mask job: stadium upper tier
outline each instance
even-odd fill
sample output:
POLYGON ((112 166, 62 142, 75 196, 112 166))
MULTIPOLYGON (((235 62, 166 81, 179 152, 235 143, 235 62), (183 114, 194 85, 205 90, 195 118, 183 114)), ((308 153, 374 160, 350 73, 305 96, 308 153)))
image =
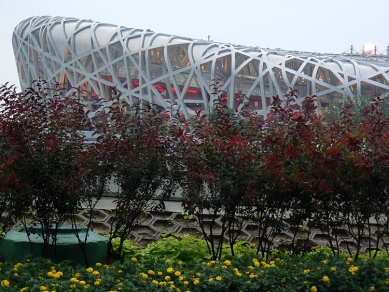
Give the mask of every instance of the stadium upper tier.
POLYGON ((83 90, 88 93, 84 101, 93 109, 94 96, 100 96, 109 102, 112 97, 112 86, 123 92, 121 99, 130 105, 142 99, 166 109, 172 104, 177 104, 186 116, 193 114, 195 110, 212 105, 215 79, 220 81, 220 88, 228 106, 234 108, 242 106, 244 100, 248 101, 248 106, 261 112, 265 117, 269 112, 269 104, 273 95, 283 96, 290 88, 297 89, 300 96, 313 94, 318 96, 322 107, 331 106, 333 99, 342 96, 375 95, 387 96, 389 92, 389 56, 329 54, 313 53, 243 46, 200 40, 154 32, 148 29, 137 29, 87 20, 60 17, 38 16, 24 20, 15 28, 13 36, 13 46, 22 89, 29 87, 32 81, 40 78, 52 83, 64 83, 70 90, 83 90))

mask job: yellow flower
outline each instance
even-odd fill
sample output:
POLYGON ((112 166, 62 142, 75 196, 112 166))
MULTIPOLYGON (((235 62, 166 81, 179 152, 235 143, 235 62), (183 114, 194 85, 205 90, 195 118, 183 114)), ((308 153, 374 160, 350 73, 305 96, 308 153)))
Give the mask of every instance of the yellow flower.
POLYGON ((212 282, 215 280, 213 278, 208 278, 210 279, 207 281, 212 282))
POLYGON ((169 276, 165 276, 165 281, 170 281, 171 279, 171 277, 169 276))
POLYGON ((53 272, 49 271, 47 274, 48 277, 53 277, 54 276, 53 272))
POLYGON ((331 271, 336 271, 336 267, 331 267, 331 271))
POLYGON ((95 286, 98 286, 102 283, 100 281, 96 280, 94 283, 95 286))
POLYGON ((70 287, 71 288, 73 289, 77 287, 76 286, 75 284, 71 284, 70 287))
POLYGON ((4 287, 8 287, 10 284, 11 283, 7 280, 2 280, 1 282, 1 286, 4 287))
POLYGON ((243 275, 239 272, 237 272, 235 273, 237 277, 241 277, 243 275))
POLYGON ((90 273, 94 272, 93 271, 93 268, 89 267, 89 269, 88 267, 86 271, 90 273))
POLYGON ((148 270, 148 274, 151 275, 155 275, 155 272, 152 270, 148 270))
POLYGON ((86 285, 86 282, 83 280, 79 282, 81 285, 86 285))
POLYGON ((102 265, 102 264, 98 262, 99 263, 94 264, 98 267, 101 267, 102 265))
POLYGON ((374 285, 373 287, 372 285, 370 288, 370 291, 374 291, 375 289, 374 285))
POLYGON ((217 281, 221 281, 222 279, 222 277, 221 276, 217 276, 216 279, 217 281))
POLYGON ((317 292, 317 290, 316 286, 312 286, 310 289, 311 292, 317 292))
POLYGON ((347 259, 347 263, 348 261, 349 263, 353 261, 354 260, 350 257, 348 257, 347 259))
POLYGON ((97 271, 93 271, 93 275, 98 275, 101 274, 97 271))
POLYGON ((144 273, 141 273, 141 276, 145 279, 149 278, 148 277, 148 275, 144 273))
POLYGON ((156 280, 153 280, 152 282, 153 284, 158 285, 160 283, 156 280))
POLYGON ((122 273, 122 270, 118 270, 118 273, 122 273))
POLYGON ((348 270, 352 275, 356 275, 354 274, 360 269, 356 266, 353 266, 353 264, 348 270))
POLYGON ((305 269, 303 272, 305 273, 303 274, 307 274, 311 272, 310 271, 309 269, 305 269))
POLYGON ((48 289, 44 286, 40 286, 40 291, 45 291, 48 289))
POLYGON ((226 266, 231 266, 231 264, 232 264, 230 260, 225 260, 223 264, 226 266))
POLYGON ((169 273, 173 273, 174 269, 170 267, 167 269, 168 274, 169 273))
POLYGON ((137 258, 133 257, 130 259, 133 261, 137 261, 137 258))
POLYGON ((255 264, 254 265, 257 267, 261 266, 259 265, 261 264, 257 261, 253 263, 255 264))
POLYGON ((325 284, 326 283, 330 282, 330 280, 328 276, 323 276, 322 280, 325 284))
POLYGON ((179 271, 176 271, 175 274, 175 276, 179 277, 181 274, 179 271))
POLYGON ((157 273, 160 277, 163 273, 161 271, 158 271, 157 273))
POLYGON ((194 280, 193 284, 196 285, 197 285, 201 282, 197 279, 195 280, 194 280))
POLYGON ((183 285, 188 285, 190 283, 187 281, 182 282, 185 284, 183 285))

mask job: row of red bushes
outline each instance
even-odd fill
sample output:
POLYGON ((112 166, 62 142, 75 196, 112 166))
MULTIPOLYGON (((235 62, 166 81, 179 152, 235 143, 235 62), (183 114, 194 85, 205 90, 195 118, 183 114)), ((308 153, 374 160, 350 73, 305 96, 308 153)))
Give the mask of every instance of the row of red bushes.
MULTIPOLYGON (((362 249, 362 243, 368 238, 369 249, 386 249, 388 202, 387 195, 389 172, 389 149, 388 120, 383 117, 383 100, 376 95, 362 112, 354 112, 352 103, 345 106, 337 118, 329 122, 318 114, 315 96, 299 98, 293 90, 282 98, 274 96, 271 108, 271 118, 265 120, 255 112, 244 110, 238 112, 227 108, 216 88, 212 107, 198 112, 190 119, 183 122, 178 112, 171 111, 169 121, 155 106, 139 102, 134 105, 125 104, 119 92, 110 107, 102 107, 92 120, 80 92, 66 97, 60 85, 51 86, 39 80, 24 92, 16 92, 13 87, 3 85, 0 90, 1 113, 0 130, 0 209, 5 230, 18 219, 24 224, 40 224, 44 231, 42 235, 47 245, 55 238, 58 227, 68 220, 76 227, 76 214, 81 207, 88 207, 92 213, 97 202, 105 192, 108 181, 114 179, 120 188, 116 211, 113 217, 110 238, 119 237, 124 241, 139 221, 140 215, 154 204, 150 199, 166 200, 180 187, 183 191, 183 206, 189 212, 195 214, 213 258, 220 258, 224 238, 228 238, 232 250, 246 219, 258 223, 258 252, 265 254, 273 248, 275 236, 285 229, 294 235, 290 247, 293 252, 304 252, 309 246, 309 233, 317 229, 327 235, 328 243, 335 253, 343 246, 351 252, 352 246, 358 254, 362 249), (95 133, 96 142, 86 143, 81 128, 95 133), (215 231, 218 214, 224 215, 221 221, 221 233, 215 231), (304 239, 298 231, 303 223, 308 232, 304 239)), ((81 247, 86 239, 79 237, 81 247)), ((119 247, 116 257, 122 255, 119 247)))

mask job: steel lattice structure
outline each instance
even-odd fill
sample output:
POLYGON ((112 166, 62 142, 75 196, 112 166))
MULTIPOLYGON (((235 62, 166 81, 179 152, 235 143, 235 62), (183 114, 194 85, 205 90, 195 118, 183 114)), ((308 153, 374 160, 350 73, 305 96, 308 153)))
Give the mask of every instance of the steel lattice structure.
POLYGON ((269 104, 273 95, 283 96, 290 88, 297 89, 301 97, 310 94, 316 94, 324 107, 330 105, 333 98, 345 95, 353 97, 363 94, 378 94, 385 97, 389 94, 389 69, 387 56, 351 55, 337 55, 266 49, 213 42, 169 35, 148 30, 128 28, 121 26, 71 18, 40 16, 24 20, 15 28, 13 36, 13 46, 20 80, 23 89, 31 85, 31 81, 41 78, 53 83, 61 83, 90 93, 85 100, 92 107, 93 96, 100 96, 109 102, 112 97, 112 86, 118 89, 124 94, 120 97, 130 105, 140 100, 144 100, 164 108, 177 103, 185 116, 190 116, 195 110, 212 105, 214 80, 220 80, 221 90, 229 107, 238 108, 242 105, 242 100, 248 100, 248 106, 261 112, 265 117, 269 112, 269 104))

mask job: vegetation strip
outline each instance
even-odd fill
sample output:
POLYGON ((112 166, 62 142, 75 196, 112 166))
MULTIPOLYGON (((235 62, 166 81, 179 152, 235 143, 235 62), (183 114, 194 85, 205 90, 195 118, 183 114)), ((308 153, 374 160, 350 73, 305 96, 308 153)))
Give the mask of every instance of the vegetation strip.
POLYGON ((64 262, 56 264, 46 259, 28 259, 23 263, 0 263, 0 271, 1 291, 87 291, 115 292, 122 291, 232 291, 283 291, 287 292, 300 291, 387 291, 389 287, 389 272, 388 255, 382 253, 375 259, 362 256, 356 261, 344 254, 333 256, 329 248, 319 248, 303 256, 293 257, 289 254, 275 251, 268 261, 255 255, 246 248, 246 253, 232 257, 227 255, 220 261, 205 259, 193 253, 193 259, 184 261, 180 260, 180 256, 169 258, 165 257, 161 248, 158 254, 143 256, 138 251, 137 256, 128 252, 128 258, 122 263, 116 262, 110 265, 98 263, 92 267, 73 267, 64 262))

